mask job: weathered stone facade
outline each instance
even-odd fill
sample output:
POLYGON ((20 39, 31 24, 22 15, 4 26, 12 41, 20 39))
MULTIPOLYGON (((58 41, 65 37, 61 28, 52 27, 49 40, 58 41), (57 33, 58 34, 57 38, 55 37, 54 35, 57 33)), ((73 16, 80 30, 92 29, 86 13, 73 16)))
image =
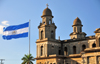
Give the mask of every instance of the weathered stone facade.
POLYGON ((64 40, 59 40, 61 39, 57 40, 55 37, 56 33, 56 28, 58 28, 54 25, 56 24, 52 21, 52 19, 53 18, 51 10, 47 7, 48 8, 44 9, 42 16, 41 15, 42 21, 38 27, 39 31, 39 38, 36 42, 37 50, 37 55, 35 59, 36 59, 36 64, 100 64, 100 28, 93 32, 96 34, 93 36, 89 36, 87 37, 85 32, 82 32, 82 25, 83 27, 81 20, 77 17, 74 21, 72 27, 73 27, 73 31, 70 35, 70 38, 72 39, 64 40))

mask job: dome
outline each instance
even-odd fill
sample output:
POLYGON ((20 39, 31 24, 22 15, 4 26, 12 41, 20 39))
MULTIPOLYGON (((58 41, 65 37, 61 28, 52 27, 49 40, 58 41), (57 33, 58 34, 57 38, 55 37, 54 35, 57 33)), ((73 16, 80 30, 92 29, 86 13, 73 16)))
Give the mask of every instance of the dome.
POLYGON ((74 20, 73 25, 82 25, 81 22, 81 21, 78 17, 74 20))
POLYGON ((52 12, 47 6, 46 10, 45 8, 41 17, 46 16, 52 16, 53 18, 52 13, 52 12))

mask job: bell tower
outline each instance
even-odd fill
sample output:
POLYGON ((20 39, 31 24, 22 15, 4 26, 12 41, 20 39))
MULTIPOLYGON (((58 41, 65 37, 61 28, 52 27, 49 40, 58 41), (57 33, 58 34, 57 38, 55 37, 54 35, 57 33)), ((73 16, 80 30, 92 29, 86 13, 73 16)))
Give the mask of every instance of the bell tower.
POLYGON ((83 26, 80 19, 77 17, 74 21, 72 27, 73 27, 73 31, 70 35, 70 38, 73 39, 77 39, 84 38, 86 35, 86 33, 82 32, 82 26, 83 26))
POLYGON ((39 27, 38 25, 39 33, 39 38, 36 42, 37 48, 37 58, 46 57, 48 57, 51 53, 50 54, 51 50, 50 52, 52 46, 51 45, 50 43, 54 43, 50 41, 56 41, 55 36, 56 28, 58 27, 56 27, 54 22, 51 20, 53 19, 52 12, 48 7, 48 4, 47 6, 43 11, 41 18, 42 18, 42 23, 41 21, 39 27))
POLYGON ((41 15, 42 21, 38 27, 39 31, 39 39, 42 40, 46 38, 50 39, 49 40, 53 39, 54 41, 55 37, 55 33, 56 27, 54 22, 53 24, 52 18, 53 18, 51 10, 48 8, 48 4, 46 9, 44 9, 42 16, 41 15))

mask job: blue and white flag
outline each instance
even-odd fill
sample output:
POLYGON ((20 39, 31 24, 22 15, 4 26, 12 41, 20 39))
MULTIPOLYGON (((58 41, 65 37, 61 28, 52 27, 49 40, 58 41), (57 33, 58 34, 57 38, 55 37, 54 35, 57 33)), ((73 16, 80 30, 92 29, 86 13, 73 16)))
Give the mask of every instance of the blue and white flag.
POLYGON ((3 39, 9 40, 13 38, 17 39, 16 38, 28 37, 28 34, 29 22, 26 23, 20 25, 10 26, 9 26, 3 29, 3 37, 2 35, 3 39))

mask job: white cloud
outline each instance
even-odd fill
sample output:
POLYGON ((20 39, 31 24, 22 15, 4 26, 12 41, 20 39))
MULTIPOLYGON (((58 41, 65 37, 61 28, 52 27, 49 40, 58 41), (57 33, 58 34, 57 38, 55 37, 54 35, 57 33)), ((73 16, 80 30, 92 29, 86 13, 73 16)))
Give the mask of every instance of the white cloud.
POLYGON ((3 34, 3 27, 6 27, 1 25, 0 26, 0 34, 3 34))
POLYGON ((8 21, 2 21, 1 23, 4 25, 9 26, 8 21))

